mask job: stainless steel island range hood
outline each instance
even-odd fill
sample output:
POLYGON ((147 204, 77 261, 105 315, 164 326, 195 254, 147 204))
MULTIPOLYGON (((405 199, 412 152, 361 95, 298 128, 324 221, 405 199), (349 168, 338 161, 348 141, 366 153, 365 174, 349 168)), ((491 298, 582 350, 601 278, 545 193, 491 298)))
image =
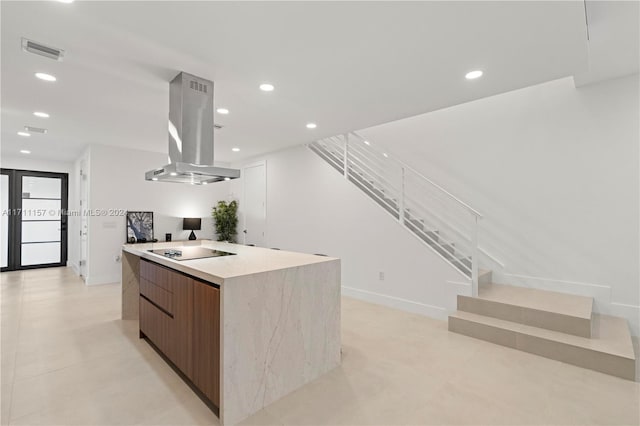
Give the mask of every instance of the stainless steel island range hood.
POLYGON ((214 89, 213 82, 182 72, 170 82, 170 103, 168 129, 169 137, 169 164, 159 168, 146 172, 145 179, 155 181, 185 183, 198 185, 239 178, 240 170, 217 167, 213 166, 214 152, 213 93, 214 89))

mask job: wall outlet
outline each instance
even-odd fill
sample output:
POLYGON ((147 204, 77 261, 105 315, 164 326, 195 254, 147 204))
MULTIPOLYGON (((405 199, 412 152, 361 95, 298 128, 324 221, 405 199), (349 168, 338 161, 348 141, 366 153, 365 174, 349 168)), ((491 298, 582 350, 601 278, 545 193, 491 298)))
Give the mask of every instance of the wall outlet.
POLYGON ((383 272, 379 272, 379 280, 384 281, 385 277, 385 273, 383 272))
POLYGON ((121 261, 121 255, 117 255, 114 257, 114 261, 118 263, 121 261))

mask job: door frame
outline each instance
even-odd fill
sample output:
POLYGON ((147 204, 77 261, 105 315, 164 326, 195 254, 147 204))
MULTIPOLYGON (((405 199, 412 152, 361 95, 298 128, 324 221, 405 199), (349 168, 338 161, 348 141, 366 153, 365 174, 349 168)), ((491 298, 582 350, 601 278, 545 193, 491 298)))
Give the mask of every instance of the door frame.
POLYGON ((1 168, 0 173, 9 175, 9 210, 13 212, 22 211, 22 176, 30 176, 48 178, 57 178, 61 179, 61 218, 60 222, 61 230, 60 241, 61 245, 60 262, 21 266, 21 250, 22 224, 21 215, 13 214, 9 214, 9 232, 8 263, 7 267, 2 268, 2 272, 7 271, 66 266, 68 258, 68 194, 69 184, 68 173, 39 171, 16 169, 7 169, 1 168))
POLYGON ((89 201, 89 185, 87 168, 88 159, 82 157, 80 164, 78 189, 79 191, 78 196, 80 212, 78 216, 79 220, 79 238, 78 255, 78 273, 86 283, 88 272, 89 234, 88 236, 89 224, 88 209, 89 201))
MULTIPOLYGON (((264 170, 264 199, 263 214, 264 220, 263 243, 266 244, 267 242, 267 175, 267 160, 260 160, 246 165, 242 166, 242 176, 246 176, 246 169, 255 167, 259 166, 263 166, 264 170)), ((247 180, 243 178, 242 187, 242 201, 244 202, 246 199, 246 188, 247 180)), ((247 230, 246 217, 246 212, 243 216, 243 230, 247 230)), ((246 244, 246 233, 243 232, 243 243, 246 244)))
POLYGON ((15 170, 2 168, 0 170, 0 174, 8 176, 8 212, 3 211, 2 214, 7 216, 8 220, 7 245, 7 267, 0 267, 0 272, 14 270, 13 265, 15 265, 15 251, 12 246, 15 240, 16 217, 13 213, 15 209, 12 196, 15 179, 15 170))

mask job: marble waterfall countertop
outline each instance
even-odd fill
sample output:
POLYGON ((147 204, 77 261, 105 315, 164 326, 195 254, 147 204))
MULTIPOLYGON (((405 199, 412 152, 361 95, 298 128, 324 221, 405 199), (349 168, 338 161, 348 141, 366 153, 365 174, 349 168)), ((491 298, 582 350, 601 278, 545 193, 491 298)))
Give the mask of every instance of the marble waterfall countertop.
POLYGON ((219 384, 220 394, 219 417, 223 425, 233 425, 341 364, 340 304, 341 288, 341 260, 336 258, 205 240, 124 245, 122 260, 122 319, 137 320, 139 316, 140 284, 140 258, 146 259, 219 286, 219 343, 220 357, 219 384), (187 252, 196 247, 204 247, 234 253, 238 255, 177 261, 148 251, 173 248, 187 252))
POLYGON ((337 260, 331 257, 257 247, 207 240, 197 240, 195 241, 183 241, 131 244, 123 244, 123 251, 148 259, 171 268, 216 284, 223 285, 225 279, 254 274, 337 260), (172 248, 187 252, 189 248, 199 246, 234 253, 236 256, 226 256, 187 260, 175 260, 168 257, 150 252, 152 250, 172 248))

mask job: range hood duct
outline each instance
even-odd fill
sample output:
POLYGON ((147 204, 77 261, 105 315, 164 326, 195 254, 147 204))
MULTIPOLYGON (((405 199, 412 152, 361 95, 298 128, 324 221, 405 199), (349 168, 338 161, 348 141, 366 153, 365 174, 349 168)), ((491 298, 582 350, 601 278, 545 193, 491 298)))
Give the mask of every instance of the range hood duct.
POLYGON ((240 170, 217 167, 214 166, 214 142, 213 101, 214 83, 210 81, 182 72, 170 82, 170 102, 168 128, 169 138, 169 164, 145 173, 145 180, 184 183, 199 185, 239 178, 240 170))

